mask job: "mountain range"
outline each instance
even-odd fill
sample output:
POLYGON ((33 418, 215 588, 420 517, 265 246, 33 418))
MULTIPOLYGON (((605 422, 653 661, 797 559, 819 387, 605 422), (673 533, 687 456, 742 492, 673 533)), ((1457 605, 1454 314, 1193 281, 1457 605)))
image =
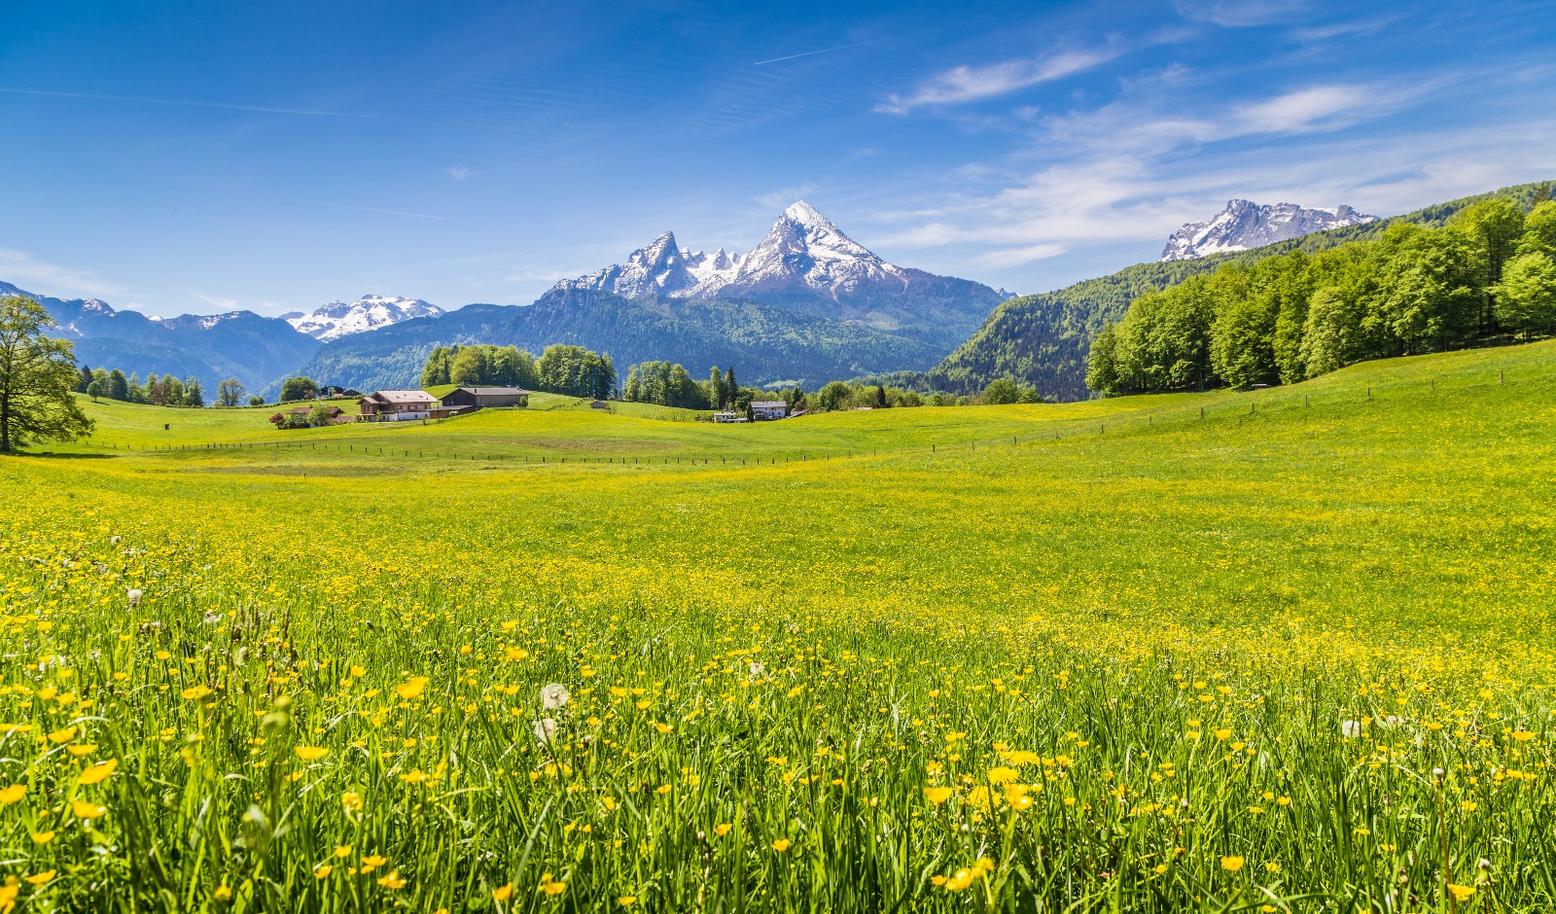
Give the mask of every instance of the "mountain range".
POLYGON ((256 393, 308 360, 321 344, 279 318, 265 317, 243 310, 213 315, 183 315, 169 319, 152 318, 132 310, 117 310, 99 299, 66 300, 29 292, 0 281, 0 295, 25 295, 38 300, 61 326, 50 332, 72 341, 78 365, 121 369, 127 374, 171 374, 181 378, 196 377, 210 398, 221 380, 234 377, 256 393))
MULTIPOLYGON (((274 392, 282 377, 304 373, 322 382, 366 389, 416 384, 425 357, 435 346, 468 343, 513 344, 537 353, 551 343, 573 343, 611 354, 620 374, 637 361, 668 358, 699 374, 709 365, 734 366, 745 383, 817 385, 828 380, 873 376, 924 388, 974 393, 996 377, 1014 377, 1054 399, 1085 398, 1085 361, 1091 338, 1102 326, 1121 317, 1133 298, 1233 260, 1300 250, 1314 251, 1375 234, 1396 220, 1438 225, 1479 196, 1453 200, 1390 219, 1376 219, 1344 206, 1329 211, 1232 199, 1220 214, 1175 231, 1160 259, 1051 292, 1015 297, 978 283, 891 264, 858 243, 803 200, 785 209, 762 239, 746 253, 686 249, 667 231, 617 264, 559 283, 530 305, 471 304, 448 312, 421 299, 368 295, 274 318, 243 311, 162 319, 112 307, 99 299, 63 299, 37 295, 0 281, 0 294, 30 294, 50 310, 84 365, 197 378, 211 392, 222 378, 235 377, 253 392, 274 392)), ((1525 184, 1495 192, 1529 204, 1543 185, 1525 184)))
POLYGON ((1259 204, 1244 199, 1233 199, 1217 214, 1205 221, 1187 223, 1170 236, 1160 258, 1163 262, 1199 258, 1215 254, 1242 251, 1296 238, 1315 232, 1372 222, 1376 217, 1359 213, 1345 204, 1332 210, 1305 208, 1293 203, 1259 204))
POLYGON ((327 342, 356 333, 367 332, 419 317, 437 317, 445 313, 442 309, 423 300, 398 297, 386 297, 368 293, 354 302, 336 300, 320 307, 309 313, 291 312, 280 316, 296 330, 323 342, 327 342))
POLYGON ((550 343, 573 343, 609 353, 623 375, 628 365, 648 359, 671 359, 699 373, 709 365, 732 366, 750 383, 815 385, 829 380, 900 369, 925 370, 950 351, 1006 296, 986 285, 891 264, 848 236, 803 200, 786 208, 756 245, 744 253, 683 249, 672 232, 663 233, 618 263, 558 284, 528 306, 470 305, 440 316, 411 319, 380 330, 333 339, 302 369, 312 377, 361 388, 414 381, 427 354, 436 346, 476 342, 518 346, 537 353, 550 343))

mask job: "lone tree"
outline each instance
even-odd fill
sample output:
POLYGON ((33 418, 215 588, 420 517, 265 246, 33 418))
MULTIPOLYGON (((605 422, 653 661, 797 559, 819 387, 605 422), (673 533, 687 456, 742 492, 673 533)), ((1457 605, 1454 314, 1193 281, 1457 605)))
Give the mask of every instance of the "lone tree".
POLYGON ((220 382, 218 386, 218 406, 230 408, 240 406, 246 394, 245 388, 237 379, 229 378, 220 382))
POLYGON ((0 453, 8 453, 35 440, 69 440, 90 434, 94 423, 82 413, 72 393, 80 377, 70 341, 44 336, 42 331, 56 324, 39 302, 25 296, 0 296, 0 453))

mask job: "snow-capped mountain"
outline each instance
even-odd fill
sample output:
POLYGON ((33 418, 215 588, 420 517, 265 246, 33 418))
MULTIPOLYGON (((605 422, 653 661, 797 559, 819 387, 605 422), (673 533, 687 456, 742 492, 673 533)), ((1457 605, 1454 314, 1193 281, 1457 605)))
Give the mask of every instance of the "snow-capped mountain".
POLYGON ((366 294, 354 302, 333 301, 307 314, 294 312, 281 316, 298 331, 325 342, 352 334, 373 330, 415 318, 440 316, 445 313, 442 309, 423 300, 366 294))
POLYGON ((969 332, 1003 296, 984 285, 891 264, 852 239, 811 205, 800 200, 783 211, 764 238, 746 254, 733 254, 720 249, 711 254, 681 248, 669 231, 630 255, 626 261, 578 278, 559 282, 549 295, 602 291, 630 299, 671 299, 745 301, 780 305, 831 318, 860 322, 884 329, 923 329, 931 334, 969 332))
POLYGON ((1166 261, 1201 258, 1212 254, 1245 250, 1306 235, 1312 232, 1372 222, 1376 217, 1359 213, 1348 205, 1341 205, 1335 209, 1305 208, 1293 203, 1260 204, 1233 198, 1222 211, 1206 221, 1187 223, 1169 237, 1160 259, 1166 261))
POLYGON ((0 295, 17 294, 38 300, 60 325, 49 333, 71 341, 78 364, 144 375, 154 372, 183 378, 196 377, 210 397, 222 379, 235 378, 255 393, 305 363, 320 347, 320 342, 298 332, 286 321, 241 310, 212 315, 186 314, 168 318, 148 316, 134 309, 117 310, 99 299, 62 299, 26 291, 0 280, 0 295))

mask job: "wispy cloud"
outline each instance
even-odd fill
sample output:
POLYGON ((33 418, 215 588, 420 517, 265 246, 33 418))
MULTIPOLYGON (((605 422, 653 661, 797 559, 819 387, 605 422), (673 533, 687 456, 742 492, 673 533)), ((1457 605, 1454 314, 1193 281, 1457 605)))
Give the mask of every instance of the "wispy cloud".
POLYGON ((1069 248, 1067 244, 1056 242, 1045 242, 1034 245, 994 250, 982 255, 980 261, 992 267, 1003 268, 1027 265, 1036 261, 1059 256, 1067 252, 1069 248))
POLYGON ((803 183, 773 190, 759 195, 753 198, 755 202, 765 209, 772 210, 783 209, 796 201, 811 195, 817 190, 816 186, 810 183, 803 183))
POLYGON ((0 93, 20 95, 160 105, 168 105, 272 114, 301 116, 372 119, 386 119, 380 115, 300 108, 240 104, 183 99, 161 98, 18 88, 12 87, 0 87, 0 93))
POLYGON ((123 287, 101 279, 89 271, 62 266, 39 258, 24 250, 0 248, 0 279, 37 293, 59 296, 107 297, 126 294, 123 287))
POLYGON ((459 165, 447 169, 447 173, 449 177, 456 181, 463 181, 476 174, 475 170, 467 166, 459 165))
POLYGON ((189 294, 219 312, 228 312, 242 309, 241 302, 235 298, 224 296, 215 296, 191 290, 189 294))
POLYGON ((958 104, 983 100, 1080 73, 1115 59, 1126 52, 1120 43, 1112 42, 1095 48, 1066 50, 1036 57, 1014 59, 986 65, 961 65, 935 74, 907 95, 893 94, 874 108, 879 113, 902 114, 921 106, 958 104))
POLYGON ((1401 94, 1397 91, 1368 86, 1339 84, 1311 86, 1237 108, 1229 122, 1231 130, 1243 133, 1263 133, 1303 132, 1338 120, 1343 121, 1392 108, 1401 94))
POLYGON ((1358 37, 1374 34, 1405 18, 1405 14, 1399 14, 1353 19, 1319 25, 1297 28, 1290 33, 1293 38, 1305 44, 1321 42, 1342 37, 1358 37))
POLYGON ((1250 27, 1288 21, 1295 16, 1306 11, 1310 5, 1306 0, 1177 0, 1175 7, 1179 14, 1186 18, 1208 22, 1227 27, 1250 27))

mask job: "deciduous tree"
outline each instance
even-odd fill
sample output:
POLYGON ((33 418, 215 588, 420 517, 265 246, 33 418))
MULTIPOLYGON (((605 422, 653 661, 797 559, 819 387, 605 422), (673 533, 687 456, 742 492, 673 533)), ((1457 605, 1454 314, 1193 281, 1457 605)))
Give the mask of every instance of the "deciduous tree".
POLYGON ((72 440, 90 434, 94 424, 82 412, 72 392, 79 378, 70 341, 45 336, 43 331, 56 323, 38 301, 22 296, 0 297, 0 452, 9 452, 39 440, 72 440))

